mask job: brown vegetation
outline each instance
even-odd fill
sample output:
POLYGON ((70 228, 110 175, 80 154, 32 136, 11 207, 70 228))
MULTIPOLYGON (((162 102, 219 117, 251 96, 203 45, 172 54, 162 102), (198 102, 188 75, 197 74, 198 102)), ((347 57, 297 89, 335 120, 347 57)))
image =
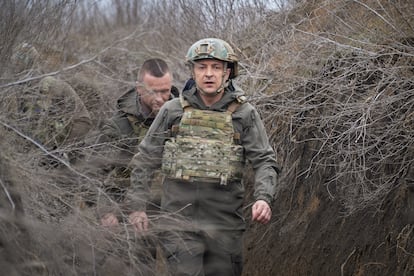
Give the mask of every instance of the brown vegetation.
POLYGON ((245 275, 412 275, 414 271, 414 8, 411 0, 389 1, 385 0, 241 1, 168 1, 120 0, 107 1, 110 9, 97 5, 97 1, 39 1, 30 5, 14 0, 0 2, 0 35, 4 38, 0 46, 0 197, 0 266, 11 275, 110 275, 150 273, 145 268, 145 244, 138 242, 126 227, 113 233, 99 226, 94 207, 106 198, 101 188, 104 181, 88 158, 99 154, 98 149, 111 146, 95 144, 98 124, 113 112, 115 99, 133 85, 139 64, 148 57, 164 57, 174 69, 175 85, 181 88, 189 75, 182 62, 187 48, 199 38, 214 36, 230 41, 241 58, 241 75, 238 80, 260 111, 283 170, 278 197, 274 205, 274 217, 269 227, 250 225, 246 236, 245 275), (51 147, 37 139, 35 134, 46 130, 23 107, 40 96, 39 81, 46 76, 52 76, 66 81, 74 88, 88 110, 94 124, 86 140, 51 147), (34 46, 40 56, 20 66, 16 65, 16 49, 24 42, 34 46), (118 256, 126 257, 129 271, 120 272, 120 267, 125 267, 118 256), (75 152, 77 162, 68 162, 75 152))

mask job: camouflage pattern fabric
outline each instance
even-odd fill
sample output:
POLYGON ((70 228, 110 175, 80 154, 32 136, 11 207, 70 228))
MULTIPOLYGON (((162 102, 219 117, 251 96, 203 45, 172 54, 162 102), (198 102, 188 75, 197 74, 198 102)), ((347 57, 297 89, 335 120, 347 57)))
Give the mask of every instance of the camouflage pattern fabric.
POLYGON ((30 119, 33 123, 32 130, 35 138, 49 149, 55 149, 62 146, 66 146, 77 141, 85 136, 91 127, 91 123, 89 114, 79 97, 69 84, 53 77, 46 77, 39 82, 39 89, 40 95, 29 105, 28 110, 30 119))
MULTIPOLYGON (((79 144, 90 130, 91 122, 89 114, 79 97, 69 84, 61 80, 49 76, 42 79, 37 86, 30 87, 22 86, 22 90, 16 96, 16 103, 12 105, 16 112, 15 116, 19 123, 18 128, 43 146, 47 150, 52 151, 56 154, 68 157, 67 161, 71 161, 78 154, 75 154, 79 148, 79 144)), ((47 157, 40 163, 50 164, 49 161, 53 162, 52 158, 47 157)))
POLYGON ((243 151, 242 147, 233 143, 234 132, 232 122, 232 111, 222 112, 195 109, 191 107, 184 108, 183 116, 179 126, 177 137, 166 142, 163 155, 162 171, 170 178, 189 180, 194 180, 194 178, 202 178, 211 179, 216 182, 219 178, 222 185, 226 185, 228 180, 241 180, 243 175, 243 170, 245 163, 243 151))
MULTIPOLYGON (((231 230, 245 230, 245 221, 241 215, 245 189, 243 180, 228 180, 227 185, 220 185, 220 178, 209 178, 216 181, 206 181, 193 176, 194 182, 170 177, 165 177, 162 187, 162 211, 173 214, 178 213, 185 218, 189 218, 194 227, 206 230, 210 229, 231 230)), ((221 100, 212 107, 206 107, 198 95, 195 86, 180 93, 186 101, 195 109, 221 112, 225 113, 234 102, 241 101, 239 107, 232 113, 232 125, 235 133, 224 141, 237 140, 234 145, 239 145, 243 147, 244 156, 255 170, 255 190, 253 195, 256 200, 264 200, 271 203, 276 192, 277 175, 279 168, 276 162, 274 152, 268 141, 264 126, 256 109, 249 103, 243 100, 244 92, 233 85, 229 85, 226 89, 221 100)), ((127 202, 132 210, 146 210, 146 204, 150 199, 151 180, 153 171, 162 167, 162 163, 166 142, 170 140, 175 130, 179 125, 184 113, 182 102, 178 99, 173 99, 164 105, 139 146, 139 153, 135 155, 131 162, 131 185, 127 194, 127 202)), ((169 222, 168 218, 159 221, 160 227, 168 227, 164 229, 189 229, 189 225, 177 223, 174 216, 169 222)))
POLYGON ((207 39, 202 39, 194 43, 189 49, 186 55, 186 62, 190 64, 195 61, 205 59, 211 59, 220 60, 226 62, 230 68, 232 68, 229 78, 231 79, 235 78, 238 74, 238 59, 233 49, 227 42, 220 39, 214 38, 205 38, 207 39))

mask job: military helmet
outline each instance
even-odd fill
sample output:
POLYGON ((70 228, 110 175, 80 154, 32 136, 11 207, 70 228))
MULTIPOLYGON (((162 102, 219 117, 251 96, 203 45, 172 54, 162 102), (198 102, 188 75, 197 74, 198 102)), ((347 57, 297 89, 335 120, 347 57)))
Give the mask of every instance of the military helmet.
POLYGON ((186 62, 191 63, 198 60, 207 59, 215 59, 227 62, 230 69, 231 67, 230 79, 235 78, 238 74, 238 59, 234 51, 230 45, 226 42, 220 39, 216 38, 206 38, 198 41, 191 46, 188 51, 186 55, 186 62))

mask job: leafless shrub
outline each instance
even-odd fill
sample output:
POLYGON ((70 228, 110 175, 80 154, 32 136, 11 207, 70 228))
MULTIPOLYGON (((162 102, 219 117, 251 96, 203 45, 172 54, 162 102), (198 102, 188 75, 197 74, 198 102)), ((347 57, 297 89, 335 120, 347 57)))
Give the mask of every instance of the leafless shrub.
MULTIPOLYGON (((327 22, 327 17, 310 17, 293 26, 297 41, 298 57, 291 66, 298 69, 283 74, 290 80, 295 81, 291 85, 275 84, 277 92, 268 96, 260 95, 257 102, 264 116, 274 144, 281 155, 282 163, 287 165, 286 180, 290 184, 305 180, 312 176, 319 175, 332 198, 342 201, 346 215, 371 206, 379 206, 390 191, 408 180, 413 160, 413 141, 412 122, 414 88, 412 80, 414 45, 409 30, 412 22, 392 16, 392 11, 406 9, 405 3, 381 5, 381 1, 364 3, 357 1, 334 2, 335 8, 331 9, 323 6, 312 10, 325 14, 329 12, 336 20, 328 21, 330 25, 322 25, 316 29, 320 33, 315 33, 312 28, 319 22, 327 22), (372 16, 368 18, 378 26, 383 26, 376 34, 371 36, 372 29, 363 24, 368 12, 372 16), (359 13, 360 19, 356 21, 355 14, 349 11, 356 6, 364 7, 359 13), (392 30, 398 30, 398 38, 389 35, 392 30)), ((409 8, 402 17, 406 19, 411 12, 409 8)), ((326 5, 330 8, 332 3, 327 0, 326 5)))
MULTIPOLYGON (((21 72, 14 72, 5 61, 6 75, 2 74, 0 97, 0 127, 3 134, 1 149, 9 147, 19 182, 27 220, 35 246, 26 249, 38 260, 37 265, 53 275, 99 274, 99 265, 104 265, 109 256, 113 257, 111 267, 127 266, 128 272, 137 275, 154 273, 153 268, 147 268, 147 246, 140 237, 135 237, 128 224, 124 222, 119 230, 111 231, 99 225, 98 210, 101 204, 110 204, 113 209, 123 209, 105 194, 103 186, 107 176, 99 174, 102 163, 89 163, 87 158, 105 156, 100 150, 106 147, 111 148, 112 144, 100 145, 96 143, 96 132, 91 132, 88 140, 72 141, 68 143, 55 143, 53 134, 46 140, 43 134, 50 132, 49 123, 58 123, 75 115, 70 104, 56 105, 56 111, 45 116, 30 108, 43 98, 38 84, 44 77, 51 76, 67 81, 75 90, 94 120, 94 127, 111 114, 115 99, 125 91, 133 86, 139 65, 145 58, 158 56, 167 60, 171 66, 177 68, 174 76, 179 87, 189 74, 183 66, 184 53, 191 43, 204 36, 227 36, 226 27, 237 29, 248 24, 249 18, 258 18, 253 7, 260 7, 260 2, 255 3, 221 2, 199 2, 209 10, 199 10, 195 4, 172 1, 165 5, 158 1, 149 1, 142 5, 142 1, 113 1, 118 10, 113 16, 96 4, 91 10, 86 1, 74 6, 69 2, 44 2, 31 6, 16 6, 21 2, 5 1, 1 10, 6 14, 6 4, 15 5, 17 13, 25 15, 27 20, 14 22, 18 17, 1 17, 9 30, 14 30, 1 53, 5 60, 9 60, 13 49, 22 42, 28 42, 38 50, 40 57, 37 64, 31 64, 21 72), (233 11, 232 16, 227 18, 222 10, 233 11), (211 25, 213 18, 225 21, 211 25), (79 157, 79 162, 72 162, 73 155, 79 157), (49 257, 48 251, 55 257, 49 257), (16 24, 19 28, 13 29, 16 24)), ((160 229, 155 229, 149 235, 155 236, 160 229)), ((171 218, 180 222, 178 213, 171 218)))
MULTIPOLYGON (((68 19, 70 18, 73 7, 73 2, 64 0, 60 1, 39 1, 31 2, 16 0, 5 0, 0 3, 0 34, 3 39, 0 48, 0 61, 2 65, 8 64, 14 49, 18 45, 24 42, 29 43, 36 46, 41 45, 45 48, 55 46, 66 39, 65 35, 68 28, 68 19), (47 39, 51 42, 47 46, 41 43, 47 39)), ((7 66, 1 66, 0 77, 3 73, 7 66)))
MULTIPOLYGON (((190 44, 203 37, 212 36, 221 37, 232 44, 240 57, 241 76, 238 80, 262 114, 280 163, 284 165, 284 183, 292 185, 316 175, 329 176, 321 179, 333 200, 340 200, 347 215, 372 205, 378 206, 387 194, 408 177, 413 161, 413 36, 412 7, 408 1, 307 1, 290 9, 269 10, 265 4, 272 2, 283 9, 285 1, 107 1, 110 9, 85 1, 72 5, 72 1, 37 2, 31 7, 9 0, 0 3, 1 35, 5 38, 0 51, 0 60, 7 70, 13 47, 26 40, 37 47, 41 56, 40 69, 30 68, 23 73, 2 75, 0 87, 0 104, 1 152, 7 149, 18 177, 27 217, 33 220, 33 236, 39 244, 35 253, 50 272, 65 271, 69 274, 96 273, 109 254, 117 264, 120 258, 130 264, 130 268, 137 276, 147 269, 145 263, 135 252, 146 252, 141 240, 132 234, 127 223, 114 232, 100 226, 95 207, 102 201, 109 202, 113 208, 123 209, 116 202, 109 200, 102 188, 106 175, 99 175, 102 163, 94 163, 87 158, 105 156, 102 148, 110 150, 113 144, 96 144, 96 132, 91 132, 89 139, 52 147, 39 141, 36 134, 45 130, 40 121, 48 121, 47 116, 35 121, 24 109, 24 103, 34 101, 39 95, 38 81, 47 76, 54 76, 71 84, 94 119, 94 131, 102 120, 111 115, 116 98, 133 85, 140 64, 145 58, 158 56, 166 59, 175 70, 175 84, 180 88, 189 74, 183 64, 185 53, 190 44), (54 262, 62 268, 49 264, 41 251, 53 247, 59 258, 54 262), (68 163, 67 155, 74 152, 79 155, 82 162, 68 163)), ((60 111, 70 116, 69 108, 60 111)))

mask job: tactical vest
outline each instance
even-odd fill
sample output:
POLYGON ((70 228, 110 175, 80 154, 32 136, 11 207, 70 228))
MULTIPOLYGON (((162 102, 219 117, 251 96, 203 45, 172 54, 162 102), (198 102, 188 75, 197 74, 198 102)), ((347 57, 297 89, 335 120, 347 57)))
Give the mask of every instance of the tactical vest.
POLYGON ((240 135, 234 132, 232 121, 232 113, 243 103, 238 101, 232 102, 226 112, 196 109, 180 96, 182 106, 184 111, 182 118, 177 128, 171 130, 176 135, 166 142, 164 148, 162 164, 162 172, 169 178, 192 181, 218 182, 222 185, 226 185, 228 181, 238 180, 242 179, 245 162, 243 147, 235 143, 240 140, 240 135))

